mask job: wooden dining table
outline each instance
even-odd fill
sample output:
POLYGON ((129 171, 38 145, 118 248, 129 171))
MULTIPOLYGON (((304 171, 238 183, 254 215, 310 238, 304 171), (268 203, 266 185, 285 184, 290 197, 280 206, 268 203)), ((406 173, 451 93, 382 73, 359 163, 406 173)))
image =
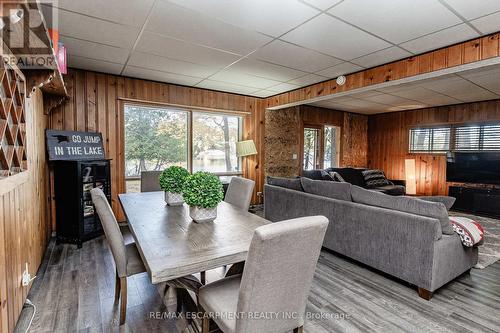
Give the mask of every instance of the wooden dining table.
POLYGON ((119 194, 119 200, 127 218, 129 227, 134 238, 138 249, 153 284, 167 281, 180 277, 209 270, 223 266, 245 261, 253 234, 256 228, 271 222, 256 215, 240 209, 226 202, 221 202, 217 208, 217 217, 214 222, 196 223, 189 217, 189 207, 185 204, 178 206, 167 206, 164 200, 164 192, 135 193, 119 194))

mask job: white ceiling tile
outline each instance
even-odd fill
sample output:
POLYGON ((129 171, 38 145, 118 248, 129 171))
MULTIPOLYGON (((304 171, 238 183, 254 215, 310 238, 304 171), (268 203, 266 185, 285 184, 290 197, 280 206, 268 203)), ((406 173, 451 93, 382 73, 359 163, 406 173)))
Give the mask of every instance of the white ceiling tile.
POLYGON ((153 70, 157 69, 161 71, 166 72, 185 75, 195 77, 204 78, 217 72, 219 68, 201 65, 172 59, 139 52, 134 52, 130 58, 128 64, 132 66, 145 68, 153 70))
POLYGON ((421 86, 459 100, 465 102, 469 102, 481 100, 493 99, 498 98, 498 96, 470 82, 459 77, 455 77, 447 79, 438 79, 428 82, 423 83, 421 86))
POLYGON ((248 74, 243 71, 231 69, 226 69, 221 71, 210 77, 211 80, 215 80, 225 82, 247 86, 256 88, 257 89, 265 89, 271 86, 277 85, 281 82, 252 75, 248 74))
POLYGON ((357 0, 345 1, 331 9, 329 13, 385 39, 397 44, 454 25, 461 23, 461 20, 444 6, 435 0, 404 1, 398 0, 379 0, 375 1, 357 0))
POLYGON ((462 16, 468 20, 469 20, 493 13, 493 12, 500 11, 500 1, 496 0, 482 0, 478 1, 468 0, 444 0, 462 16))
POLYGON ((130 65, 125 68, 123 75, 126 76, 151 80, 162 82, 184 85, 193 86, 202 79, 198 78, 182 75, 172 73, 168 73, 157 70, 153 70, 131 66, 130 65))
POLYGON ((252 87, 248 87, 234 84, 233 83, 229 83, 211 80, 204 80, 196 85, 196 87, 213 90, 228 92, 240 94, 244 94, 248 95, 256 91, 256 89, 252 87))
POLYGON ((61 11, 59 17, 59 29, 60 33, 66 36, 77 38, 127 49, 131 49, 139 33, 139 28, 112 23, 82 15, 64 11, 61 11))
POLYGON ((276 95, 276 93, 268 90, 263 89, 265 90, 260 90, 256 92, 251 93, 250 95, 258 97, 262 97, 263 98, 271 96, 276 95))
POLYGON ((272 91, 276 93, 281 93, 291 91, 300 88, 300 86, 288 83, 283 83, 267 88, 267 90, 272 91))
POLYGON ((226 67, 240 58, 240 56, 230 53, 206 47, 159 35, 147 32, 145 32, 141 37, 137 45, 136 50, 144 53, 148 53, 170 58, 194 63, 202 65, 213 66, 219 68, 226 67))
POLYGON ((469 80, 482 87, 498 95, 500 95, 500 81, 499 76, 492 76, 486 75, 484 76, 475 76, 471 78, 469 78, 469 80))
POLYGON ((295 84, 301 86, 305 86, 313 84, 327 80, 328 78, 326 77, 314 74, 307 74, 307 75, 288 81, 288 83, 295 84))
POLYGON ((169 0, 169 1, 204 14, 243 28, 260 32, 276 37, 290 30, 320 12, 304 4, 297 1, 283 0, 240 0, 236 1, 232 0, 169 0))
POLYGON ((96 60, 77 56, 73 55, 68 55, 68 65, 71 67, 81 69, 89 70, 99 72, 112 74, 119 75, 124 65, 109 62, 96 60))
POLYGON ((282 37, 281 39, 325 53, 341 59, 348 60, 355 58, 386 48, 390 46, 387 42, 372 36, 365 32, 327 15, 322 14, 282 37))
POLYGON ((316 73, 317 74, 330 78, 335 78, 341 75, 344 75, 358 71, 363 69, 364 68, 357 65, 349 63, 345 62, 347 63, 340 64, 323 70, 316 73))
POLYGON ((271 41, 272 39, 259 33, 242 29, 230 24, 209 17, 199 12, 189 9, 164 1, 157 1, 145 30, 161 34, 194 43, 235 53, 243 55, 250 53, 259 47, 271 41))
POLYGON ((306 73, 301 71, 257 60, 253 59, 243 59, 228 68, 244 72, 248 74, 273 80, 277 81, 284 82, 300 77, 305 75, 306 73))
POLYGON ((79 0, 58 0, 56 3, 58 8, 60 8, 87 15, 108 20, 130 26, 141 27, 144 23, 146 19, 154 0, 143 0, 139 1, 135 0, 108 0, 104 1, 100 0, 87 0, 83 1, 79 0))
POLYGON ((65 36, 61 36, 60 39, 64 44, 67 49, 67 53, 70 55, 74 55, 99 60, 121 64, 125 64, 126 61, 130 52, 130 50, 86 41, 72 38, 65 36))
POLYGON ((276 40, 271 43, 261 48, 251 55, 252 58, 256 58, 307 72, 314 72, 341 63, 342 60, 326 55, 279 40, 276 40))
POLYGON ((497 13, 486 16, 469 22, 471 23, 471 24, 483 33, 487 34, 499 31, 500 29, 500 12, 497 12, 497 13))
POLYGON ((402 104, 410 102, 408 99, 397 96, 386 94, 377 94, 379 95, 368 96, 363 98, 363 100, 369 101, 377 103, 389 105, 402 104))
POLYGON ((416 54, 417 54, 433 50, 446 46, 478 37, 478 33, 466 24, 461 24, 435 33, 418 38, 401 44, 400 46, 416 54))
POLYGON ((411 56, 412 54, 398 47, 390 47, 390 48, 373 53, 350 61, 356 64, 368 68, 373 67, 384 64, 411 56))
POLYGON ((325 10, 341 2, 343 0, 303 0, 303 2, 307 3, 319 9, 324 10, 325 10))

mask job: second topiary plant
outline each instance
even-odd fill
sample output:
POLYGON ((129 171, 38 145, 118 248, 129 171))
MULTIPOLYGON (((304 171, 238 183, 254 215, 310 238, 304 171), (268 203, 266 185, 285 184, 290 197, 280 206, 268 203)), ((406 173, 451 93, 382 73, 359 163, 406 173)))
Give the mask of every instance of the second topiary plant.
POLYGON ((167 204, 171 206, 182 205, 184 201, 182 193, 182 189, 186 179, 189 175, 189 172, 185 168, 178 166, 171 166, 162 172, 159 177, 159 181, 161 189, 165 192, 165 200, 167 204))
POLYGON ((185 201, 190 207, 190 217, 197 223, 214 221, 217 216, 217 206, 223 199, 223 187, 221 182, 218 177, 210 173, 200 171, 188 176, 185 181, 182 191, 183 197, 185 201))

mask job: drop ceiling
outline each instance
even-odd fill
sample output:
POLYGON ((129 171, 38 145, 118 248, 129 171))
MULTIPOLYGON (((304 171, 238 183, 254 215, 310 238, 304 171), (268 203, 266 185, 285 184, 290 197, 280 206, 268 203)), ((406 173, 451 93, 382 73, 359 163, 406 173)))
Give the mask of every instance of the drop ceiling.
POLYGON ((352 92, 338 97, 334 95, 330 98, 308 104, 321 107, 364 114, 373 114, 407 110, 438 106, 449 105, 488 100, 500 99, 500 65, 490 65, 478 69, 466 70, 438 77, 420 80, 408 83, 398 84, 377 89, 366 90, 360 93, 352 92))
MULTIPOLYGON (((390 0, 191 0, 58 0, 60 39, 67 45, 69 66, 83 69, 262 97, 266 97, 332 78, 474 38, 500 30, 500 0, 426 0, 412 1, 390 0)), ((373 103, 386 102, 386 97, 369 97, 373 103)))

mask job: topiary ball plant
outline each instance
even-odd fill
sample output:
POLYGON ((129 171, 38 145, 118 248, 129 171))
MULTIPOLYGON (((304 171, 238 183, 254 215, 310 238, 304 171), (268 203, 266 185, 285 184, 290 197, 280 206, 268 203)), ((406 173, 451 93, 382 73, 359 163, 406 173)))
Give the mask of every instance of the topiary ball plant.
POLYGON ((215 208, 223 199, 223 187, 221 182, 217 176, 208 172, 199 171, 187 177, 182 189, 182 193, 185 201, 190 207, 211 208, 215 208))
POLYGON ((171 166, 162 172, 159 177, 159 181, 161 189, 166 192, 175 193, 181 193, 184 184, 187 177, 189 176, 189 172, 185 168, 178 166, 171 166))

